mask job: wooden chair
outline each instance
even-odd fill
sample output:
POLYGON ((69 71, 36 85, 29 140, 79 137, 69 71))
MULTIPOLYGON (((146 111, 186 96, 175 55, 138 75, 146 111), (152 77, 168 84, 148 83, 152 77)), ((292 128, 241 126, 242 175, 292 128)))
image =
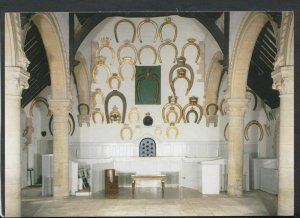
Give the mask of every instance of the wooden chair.
POLYGON ((113 194, 118 193, 119 190, 118 185, 118 176, 115 175, 115 169, 106 169, 105 172, 105 193, 108 194, 113 194))

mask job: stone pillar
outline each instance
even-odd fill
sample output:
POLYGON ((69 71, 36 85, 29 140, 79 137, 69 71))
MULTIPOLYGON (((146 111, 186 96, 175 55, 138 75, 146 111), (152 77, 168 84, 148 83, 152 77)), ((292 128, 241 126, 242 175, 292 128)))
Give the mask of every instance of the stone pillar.
POLYGON ((20 138, 20 118, 21 94, 24 89, 28 88, 29 73, 20 67, 5 67, 5 217, 17 217, 21 216, 21 174, 20 172, 21 166, 20 147, 21 149, 20 138))
POLYGON ((278 89, 280 93, 280 119, 279 162, 279 166, 278 168, 279 172, 278 195, 278 215, 290 216, 294 214, 294 66, 282 66, 284 67, 279 67, 272 73, 273 83, 273 88, 278 89))
POLYGON ((69 144, 68 146, 69 132, 68 115, 71 109, 71 101, 68 99, 51 99, 47 102, 49 102, 50 109, 53 115, 53 174, 54 172, 53 179, 53 197, 65 197, 69 196, 69 159, 68 152, 69 144))
POLYGON ((226 112, 229 117, 228 136, 228 184, 227 189, 228 195, 233 196, 241 196, 243 192, 243 161, 244 139, 244 115, 248 108, 248 99, 228 99, 227 102, 227 112, 226 112))

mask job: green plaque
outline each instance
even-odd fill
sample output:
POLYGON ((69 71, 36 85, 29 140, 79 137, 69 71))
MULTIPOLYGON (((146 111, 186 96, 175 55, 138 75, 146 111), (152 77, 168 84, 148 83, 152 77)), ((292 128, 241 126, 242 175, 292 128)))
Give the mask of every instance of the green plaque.
POLYGON ((136 66, 135 88, 135 104, 138 105, 149 104, 153 104, 160 105, 161 103, 161 66, 136 66))

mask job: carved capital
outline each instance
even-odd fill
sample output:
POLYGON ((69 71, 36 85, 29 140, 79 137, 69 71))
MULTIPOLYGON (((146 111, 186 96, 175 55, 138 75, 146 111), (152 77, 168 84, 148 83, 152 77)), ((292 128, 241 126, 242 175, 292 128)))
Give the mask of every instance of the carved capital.
POLYGON ((226 114, 229 116, 245 116, 243 115, 247 112, 248 108, 249 99, 239 99, 229 98, 231 99, 226 99, 225 106, 226 114))
POLYGON ((5 67, 5 95, 8 96, 21 96, 23 89, 27 89, 29 87, 28 82, 28 81, 30 74, 20 67, 5 67))
POLYGON ((277 89, 280 93, 280 95, 291 94, 295 93, 294 92, 294 66, 285 66, 281 67, 278 67, 271 75, 273 79, 273 84, 272 88, 275 89, 277 89))
POLYGON ((71 100, 69 99, 50 99, 48 100, 49 106, 49 108, 54 116, 64 116, 68 117, 68 115, 71 110, 71 105, 72 107, 71 100))

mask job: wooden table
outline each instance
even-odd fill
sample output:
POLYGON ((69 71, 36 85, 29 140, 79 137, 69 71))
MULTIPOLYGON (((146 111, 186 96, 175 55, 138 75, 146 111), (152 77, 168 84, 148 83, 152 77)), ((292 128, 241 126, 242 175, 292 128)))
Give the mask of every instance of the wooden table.
POLYGON ((131 175, 132 189, 132 194, 134 194, 135 190, 135 185, 136 181, 147 180, 160 180, 161 182, 161 186, 162 194, 164 194, 165 182, 165 180, 166 176, 164 175, 131 175))

